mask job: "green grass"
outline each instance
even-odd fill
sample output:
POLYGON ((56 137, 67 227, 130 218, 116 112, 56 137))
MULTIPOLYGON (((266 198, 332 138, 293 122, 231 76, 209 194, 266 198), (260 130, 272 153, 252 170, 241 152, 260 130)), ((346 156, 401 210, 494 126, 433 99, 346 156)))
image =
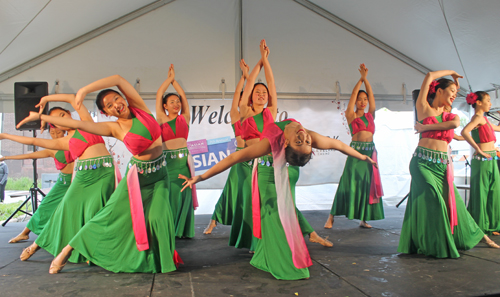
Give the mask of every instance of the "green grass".
MULTIPOLYGON (((5 204, 0 204, 0 221, 4 221, 5 220, 21 205, 22 201, 17 202, 5 204)), ((25 214, 21 212, 19 212, 13 217, 15 218, 25 214)), ((31 211, 31 203, 28 203, 28 210, 31 211)), ((26 206, 24 206, 22 210, 26 210, 26 206)))
POLYGON ((5 190, 15 190, 22 191, 29 190, 31 187, 33 183, 33 179, 31 178, 26 177, 23 177, 19 178, 9 178, 7 182, 5 190))

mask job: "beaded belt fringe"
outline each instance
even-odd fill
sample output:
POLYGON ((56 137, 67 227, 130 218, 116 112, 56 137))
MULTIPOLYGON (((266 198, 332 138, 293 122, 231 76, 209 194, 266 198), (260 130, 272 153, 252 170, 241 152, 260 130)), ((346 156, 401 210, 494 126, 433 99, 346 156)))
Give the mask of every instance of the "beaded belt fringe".
POLYGON ((444 164, 446 165, 449 164, 448 155, 448 153, 429 149, 422 147, 418 146, 420 147, 417 147, 413 155, 415 157, 422 158, 422 159, 433 163, 444 164))
POLYGON ((100 157, 87 159, 83 160, 79 160, 74 168, 75 171, 90 170, 94 170, 101 167, 101 166, 106 167, 113 167, 113 158, 110 156, 103 156, 105 157, 100 157))
POLYGON ((137 159, 133 157, 130 160, 128 164, 128 168, 130 169, 135 164, 137 168, 137 172, 140 174, 153 173, 159 170, 163 167, 167 165, 165 152, 163 154, 154 160, 148 161, 142 161, 137 159))
POLYGON ((164 150, 163 152, 166 158, 167 159, 171 158, 169 159, 183 158, 188 156, 189 152, 186 146, 183 148, 172 150, 164 150))
POLYGON ((496 151, 494 150, 492 151, 485 151, 485 153, 490 155, 493 157, 487 158, 483 157, 485 156, 480 155, 475 152, 473 155, 473 159, 476 160, 483 161, 487 161, 498 160, 498 156, 496 155, 496 151))
POLYGON ((360 150, 366 150, 371 151, 369 150, 374 150, 375 148, 374 142, 365 142, 355 141, 351 141, 350 146, 355 149, 359 151, 360 150))
POLYGON ((64 183, 62 184, 66 184, 67 182, 71 182, 72 176, 72 174, 59 173, 58 180, 62 182, 64 183))

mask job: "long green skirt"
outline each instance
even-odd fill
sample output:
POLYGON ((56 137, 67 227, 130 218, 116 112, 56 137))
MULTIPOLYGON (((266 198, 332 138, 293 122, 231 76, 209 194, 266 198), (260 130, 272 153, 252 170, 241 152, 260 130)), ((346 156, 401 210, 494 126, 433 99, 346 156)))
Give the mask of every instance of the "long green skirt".
MULTIPOLYGON (((384 212, 382 199, 381 197, 379 203, 371 204, 369 202, 370 190, 372 173, 373 169, 371 164, 348 155, 345 165, 343 173, 341 177, 330 213, 335 216, 340 215, 344 215, 349 219, 356 219, 366 221, 384 219, 384 212)), ((371 157, 375 148, 374 142, 360 142, 352 141, 351 146, 360 153, 371 157)))
POLYGON ((32 232, 37 235, 41 235, 40 234, 49 220, 50 219, 65 195, 71 183, 72 174, 59 173, 57 181, 51 189, 49 193, 45 196, 35 212, 29 221, 26 227, 32 232))
MULTIPOLYGON (((76 173, 70 187, 49 221, 35 242, 42 248, 46 250, 52 255, 57 256, 62 250, 87 222, 91 220, 104 206, 113 192, 115 187, 115 175, 112 156, 93 158, 79 161, 75 165, 76 173), (94 166, 92 165, 96 165, 96 169, 89 169, 94 166)), ((85 262, 88 259, 74 251, 68 261, 75 263, 85 262)))
POLYGON ((229 240, 229 246, 233 246, 237 248, 246 248, 254 251, 259 240, 253 236, 252 198, 251 187, 252 165, 251 167, 252 161, 236 164, 235 170, 237 177, 237 189, 236 198, 233 204, 233 217, 229 240))
POLYGON ((454 187, 458 225, 454 227, 454 233, 451 232, 447 203, 448 199, 448 185, 446 177, 446 166, 447 153, 435 151, 418 146, 410 163, 411 184, 399 243, 398 252, 411 254, 416 253, 442 258, 456 258, 460 256, 457 250, 467 250, 472 248, 483 238, 484 234, 467 211, 464 203, 455 186, 454 187))
POLYGON ((174 226, 169 201, 169 192, 168 188, 169 182, 167 168, 163 164, 163 156, 151 162, 142 162, 132 157, 129 164, 137 164, 139 173, 145 167, 143 174, 138 174, 149 246, 149 250, 141 251, 137 249, 135 237, 132 227, 132 222, 127 181, 125 177, 120 183, 104 208, 78 232, 69 244, 93 263, 107 270, 114 272, 126 272, 163 273, 177 270, 174 261, 175 240, 174 226), (149 172, 153 166, 159 169, 149 172))
POLYGON ((184 186, 182 185, 185 180, 177 178, 179 174, 189 177, 192 177, 188 165, 188 156, 189 152, 187 148, 182 148, 175 150, 164 150, 164 154, 166 157, 169 181, 170 204, 174 220, 176 237, 180 238, 182 237, 191 238, 195 236, 194 211, 192 196, 192 191, 190 188, 186 188, 182 193, 181 190, 184 186))
MULTIPOLYGON (((272 164, 272 157, 265 156, 259 159, 264 160, 264 165, 258 164, 258 180, 260 196, 261 212, 261 224, 262 238, 258 243, 255 253, 251 260, 250 264, 257 268, 270 273, 277 279, 290 280, 304 279, 310 277, 308 268, 299 269, 295 267, 292 257, 292 253, 287 241, 283 227, 281 223, 277 206, 277 197, 274 179, 274 168, 266 165, 268 161, 272 164)), ((292 196, 295 203, 295 186, 299 177, 299 171, 298 167, 292 166, 288 167, 290 185, 292 196)))
POLYGON ((490 161, 480 156, 474 155, 471 162, 471 177, 470 200, 467 208, 469 212, 482 231, 487 235, 491 235, 492 232, 500 230, 500 176, 496 159, 496 151, 489 151, 485 153, 494 156, 490 161))
MULTIPOLYGON (((215 206, 213 214, 211 219, 216 221, 221 224, 226 225, 232 225, 233 217, 234 212, 236 207, 242 208, 237 203, 239 192, 239 181, 244 179, 244 177, 239 176, 238 168, 241 164, 235 164, 230 170, 224 187, 222 192, 215 206)), ((241 148, 237 148, 236 151, 243 149, 241 148)))

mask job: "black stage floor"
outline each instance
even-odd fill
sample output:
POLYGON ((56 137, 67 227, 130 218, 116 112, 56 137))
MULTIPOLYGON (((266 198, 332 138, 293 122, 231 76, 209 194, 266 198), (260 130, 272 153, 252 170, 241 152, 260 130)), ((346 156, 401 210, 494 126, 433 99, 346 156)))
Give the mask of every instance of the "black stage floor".
MULTIPOLYGON (((307 280, 291 281, 276 280, 268 273, 258 270, 249 264, 251 257, 247 250, 240 250, 226 246, 230 228, 226 226, 217 227, 211 235, 202 235, 210 215, 196 215, 196 238, 177 240, 177 249, 185 263, 175 272, 164 274, 114 274, 99 267, 82 264, 68 264, 59 275, 49 275, 48 268, 53 257, 42 249, 26 262, 18 260, 22 250, 34 240, 34 235, 28 241, 16 244, 7 244, 8 239, 18 234, 26 223, 10 223, 0 229, 0 296, 218 296, 412 296, 479 296, 500 294, 500 250, 488 248, 481 243, 473 249, 462 253, 460 259, 438 259, 417 255, 401 255, 397 253, 397 248, 404 210, 386 206, 386 220, 369 222, 375 227, 371 230, 358 228, 358 221, 350 221, 342 217, 336 219, 332 230, 322 228, 329 211, 303 211, 305 216, 320 235, 329 236, 334 244, 334 248, 325 248, 317 244, 307 243, 314 264, 310 269, 311 278, 307 280)), ((492 238, 500 244, 500 238, 492 238)))

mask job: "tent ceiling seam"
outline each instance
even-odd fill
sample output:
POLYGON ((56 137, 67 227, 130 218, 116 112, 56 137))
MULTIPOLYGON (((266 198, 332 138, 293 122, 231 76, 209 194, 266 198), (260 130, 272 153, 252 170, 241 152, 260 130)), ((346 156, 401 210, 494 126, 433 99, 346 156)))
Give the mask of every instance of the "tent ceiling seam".
POLYGON ((57 47, 42 54, 30 60, 8 70, 0 74, 0 83, 27 70, 63 53, 94 38, 99 36, 137 18, 161 7, 175 1, 176 0, 159 0, 144 6, 138 9, 101 26, 57 47))
POLYGON ((49 0, 39 11, 22 29, 21 30, 6 46, 0 53, 0 55, 18 38, 22 33, 37 17, 48 5, 51 1, 52 0, 49 0))

